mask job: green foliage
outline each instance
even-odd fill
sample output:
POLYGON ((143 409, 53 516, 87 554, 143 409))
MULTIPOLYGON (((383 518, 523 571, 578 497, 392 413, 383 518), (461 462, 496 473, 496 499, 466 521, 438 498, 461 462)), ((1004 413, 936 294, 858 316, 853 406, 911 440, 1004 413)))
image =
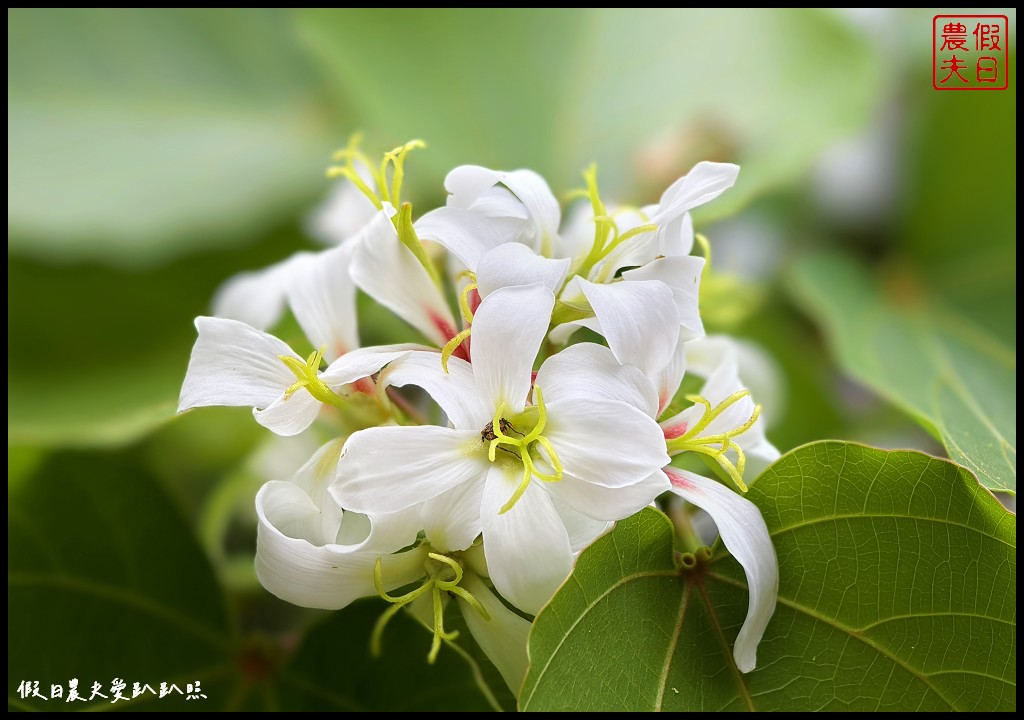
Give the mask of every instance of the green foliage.
POLYGON ((747 606, 743 571, 723 548, 691 574, 679 571, 674 560, 672 526, 662 514, 650 508, 622 523, 582 554, 573 574, 537 618, 530 639, 531 666, 519 701, 524 710, 901 710, 1015 710, 1015 517, 1003 509, 965 470, 949 462, 906 451, 887 452, 835 441, 803 446, 771 466, 747 495, 763 511, 780 563, 779 604, 758 651, 758 668, 747 676, 737 672, 730 651, 747 606))
POLYGON ((916 417, 944 443, 952 458, 975 472, 982 483, 993 490, 1016 491, 1016 370, 1015 349, 1005 346, 943 305, 930 301, 905 278, 896 279, 886 288, 879 288, 856 262, 841 256, 813 256, 799 261, 792 275, 795 295, 826 331, 842 366, 852 375, 916 417))
POLYGON ((122 265, 150 263, 217 244, 235 243, 292 214, 322 187, 324 159, 333 141, 325 137, 326 119, 315 96, 316 84, 304 58, 287 32, 288 11, 276 10, 31 9, 8 12, 9 249, 39 257, 100 260, 122 265))
POLYGON ((240 615, 222 592, 204 555, 166 494, 141 465, 117 454, 61 453, 46 461, 30 481, 9 486, 8 588, 9 608, 9 709, 52 710, 111 709, 110 700, 77 703, 17 697, 20 682, 37 680, 46 696, 51 683, 66 686, 75 677, 88 698, 94 680, 107 696, 114 677, 126 680, 130 699, 132 683, 175 683, 183 690, 198 679, 208 699, 188 702, 176 694, 160 699, 147 693, 123 706, 134 710, 210 709, 425 710, 488 710, 493 705, 476 685, 475 665, 463 654, 444 647, 435 665, 425 663, 430 636, 411 618, 396 616, 387 629, 381 658, 369 659, 369 635, 383 603, 366 601, 327 616, 302 638, 293 630, 279 631, 280 623, 295 625, 295 609, 275 600, 270 607, 240 615))
POLYGON ((656 194, 700 159, 734 160, 744 167, 737 186, 708 209, 723 215, 770 186, 800 174, 823 147, 862 124, 871 108, 875 61, 866 42, 827 13, 802 11, 740 13, 718 10, 434 10, 306 10, 299 17, 300 33, 324 68, 338 99, 359 109, 359 121, 381 138, 423 137, 432 149, 415 160, 438 182, 454 164, 471 163, 510 169, 526 166, 544 174, 558 191, 581 185, 579 172, 592 161, 599 162, 603 188, 629 202, 643 199, 636 191, 656 194), (783 93, 794 112, 780 112, 769 92, 783 93), (740 69, 757 66, 756 74, 740 69))

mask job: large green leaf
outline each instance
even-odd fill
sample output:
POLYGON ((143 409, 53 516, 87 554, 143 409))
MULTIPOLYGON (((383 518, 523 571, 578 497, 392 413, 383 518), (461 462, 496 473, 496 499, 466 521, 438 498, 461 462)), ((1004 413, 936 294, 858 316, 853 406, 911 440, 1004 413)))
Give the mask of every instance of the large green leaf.
MULTIPOLYGON (((1016 347, 1016 85, 1012 83, 1005 92, 965 93, 974 97, 968 100, 949 97, 963 93, 934 92, 923 82, 918 103, 908 103, 918 116, 908 135, 906 197, 903 216, 895 228, 904 251, 934 294, 987 332, 995 335, 1007 346, 1016 347), (959 139, 959 146, 950 143, 953 138, 959 139)), ((1016 74, 1015 53, 1010 55, 1010 77, 1016 74)))
POLYGON ((175 683, 184 691, 187 683, 200 681, 209 701, 187 702, 177 694, 161 699, 147 693, 130 704, 131 708, 221 707, 231 688, 231 676, 235 674, 233 627, 210 568, 186 525, 154 482, 136 467, 116 455, 62 455, 49 460, 31 480, 9 489, 8 569, 9 707, 42 710, 110 707, 110 700, 75 703, 19 697, 16 691, 22 681, 38 681, 48 697, 51 684, 62 684, 66 691, 70 678, 78 678, 87 699, 93 682, 99 682, 107 696, 114 678, 127 680, 129 699, 133 681, 159 688, 160 682, 175 683))
POLYGON ((942 440, 952 458, 972 470, 987 488, 1016 492, 1016 369, 1015 348, 1007 347, 942 304, 926 299, 909 278, 894 278, 885 289, 875 284, 858 264, 843 256, 811 256, 798 262, 792 274, 792 290, 805 309, 817 319, 826 332, 840 362, 847 372, 920 420, 942 440))
POLYGON ((692 572, 681 571, 674 558, 672 526, 662 514, 650 508, 623 522, 582 554, 571 577, 537 618, 530 639, 531 666, 519 701, 525 710, 933 710, 1014 710, 1016 677, 1015 520, 964 468, 915 452, 877 450, 849 443, 821 442, 791 452, 766 471, 747 495, 763 511, 780 563, 779 603, 758 651, 758 669, 744 676, 734 666, 730 649, 745 614, 747 593, 741 568, 723 549, 692 572))
POLYGON ((169 710, 173 709, 394 710, 489 710, 494 698, 482 693, 467 655, 444 646, 434 666, 425 662, 431 638, 416 621, 403 615, 394 618, 385 633, 382 657, 369 658, 369 634, 384 603, 363 601, 337 613, 315 613, 323 618, 300 637, 301 611, 260 591, 260 599, 228 598, 218 585, 209 564, 170 498, 130 453, 55 453, 29 481, 9 485, 8 561, 9 708, 35 710, 112 709, 169 710), (81 704, 19 696, 21 681, 38 681, 43 694, 49 697, 51 684, 63 685, 66 696, 69 679, 76 677, 87 698, 95 680, 105 695, 116 677, 126 680, 129 699, 134 681, 157 688, 162 681, 181 687, 199 680, 208 699, 191 702, 176 694, 162 699, 147 693, 123 706, 99 699, 81 704), (228 610, 244 600, 245 621, 228 610))
POLYGON ((744 165, 737 188, 712 206, 712 213, 724 213, 768 186, 801 173, 828 143, 857 129, 869 116, 877 67, 867 42, 833 16, 818 11, 762 11, 593 9, 585 10, 352 10, 309 10, 300 15, 300 31, 321 63, 340 103, 378 137, 393 142, 411 137, 424 137, 432 147, 414 162, 430 169, 432 182, 457 163, 533 168, 549 178, 556 190, 580 184, 579 171, 592 160, 600 162, 602 182, 613 193, 656 193, 700 159, 734 160, 744 165))
POLYGON ((9 249, 37 256, 98 259, 121 264, 153 262, 181 252, 262 233, 265 222, 290 215, 323 184, 322 169, 332 142, 324 138, 326 124, 306 62, 290 36, 287 10, 28 9, 8 13, 8 201, 9 249))
MULTIPOLYGON (((474 673, 473 660, 446 647, 434 665, 427 665, 425 659, 431 635, 411 617, 401 614, 388 623, 382 642, 382 657, 366 657, 371 632, 379 615, 386 607, 382 602, 358 602, 344 611, 332 614, 309 632, 300 650, 280 672, 275 695, 281 708, 300 711, 353 711, 386 710, 398 712, 449 711, 481 712, 496 709, 497 700, 482 693, 474 673)), ((498 675, 495 690, 503 700, 509 694, 498 675)))

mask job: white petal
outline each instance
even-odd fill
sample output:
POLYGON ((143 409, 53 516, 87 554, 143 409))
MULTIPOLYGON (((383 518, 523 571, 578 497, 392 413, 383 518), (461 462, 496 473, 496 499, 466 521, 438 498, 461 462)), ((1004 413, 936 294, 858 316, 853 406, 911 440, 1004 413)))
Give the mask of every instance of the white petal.
POLYGON ((415 385, 426 391, 438 404, 457 429, 481 431, 486 424, 492 420, 494 410, 483 406, 476 386, 471 365, 462 359, 454 357, 449 359, 447 374, 443 371, 439 353, 435 352, 413 352, 392 363, 382 374, 378 381, 382 386, 392 385, 396 386, 415 385))
POLYGON ((193 349, 179 400, 179 412, 195 407, 216 405, 266 407, 275 401, 296 378, 277 356, 281 355, 297 357, 288 345, 281 340, 238 321, 221 318, 199 317, 194 321, 199 334, 193 349))
POLYGON ((785 390, 781 372, 773 358, 756 344, 720 335, 712 335, 690 342, 687 347, 688 359, 691 370, 699 376, 707 378, 722 364, 731 358, 735 361, 741 384, 750 390, 755 401, 764 405, 762 416, 766 418, 767 425, 771 426, 773 420, 781 416, 785 397, 785 390))
MULTIPOLYGON (((343 179, 334 185, 325 201, 307 216, 305 226, 306 232, 324 245, 338 245, 355 235, 373 218, 377 211, 373 203, 349 179, 343 179)), ((357 171, 360 176, 368 185, 373 186, 372 174, 362 163, 356 163, 357 171)))
POLYGON ((664 473, 658 470, 639 482, 626 486, 611 488, 583 481, 566 473, 561 481, 547 484, 549 492, 567 505, 591 518, 604 522, 620 520, 635 514, 655 500, 660 494, 669 489, 669 485, 664 473))
POLYGON ((483 481, 469 481, 455 487, 423 504, 421 511, 426 536, 432 546, 440 552, 462 551, 469 547, 481 532, 481 501, 484 485, 483 481))
POLYGON ((535 235, 531 244, 534 250, 546 256, 551 255, 557 241, 560 218, 560 206, 546 182, 539 174, 529 170, 517 170, 504 173, 501 179, 502 183, 514 193, 525 206, 535 227, 535 235))
POLYGON ((626 280, 648 281, 655 280, 665 283, 672 292, 683 331, 682 335, 684 340, 690 340, 704 335, 704 329, 698 309, 699 283, 705 263, 704 258, 689 256, 665 257, 652 261, 641 267, 623 272, 622 277, 626 280))
POLYGON ((514 241, 519 236, 521 223, 511 227, 507 224, 473 210, 452 206, 447 206, 430 211, 416 221, 415 228, 420 239, 437 242, 456 256, 469 269, 475 272, 481 257, 490 250, 503 244, 514 241))
POLYGON ((672 491, 687 501, 703 509, 711 516, 719 530, 723 543, 744 569, 749 591, 748 611, 734 646, 734 655, 738 668, 743 672, 750 672, 756 665, 756 650, 775 608, 778 589, 778 563, 768 530, 760 512, 754 504, 715 481, 674 468, 665 468, 672 483, 672 491))
POLYGON ((299 253, 287 259, 260 270, 245 272, 232 276, 217 289, 212 304, 212 314, 217 317, 237 320, 264 331, 277 323, 283 315, 286 301, 286 287, 294 264, 301 261, 309 253, 299 253))
POLYGON ((510 172, 496 171, 477 166, 460 166, 451 171, 444 182, 450 194, 448 205, 473 210, 493 218, 519 218, 525 216, 500 188, 493 187, 500 182, 510 191, 525 210, 529 223, 528 231, 521 240, 540 253, 549 256, 556 243, 560 214, 558 202, 541 176, 530 170, 518 170, 510 172))
POLYGON ((519 243, 504 243, 482 255, 476 269, 478 288, 481 298, 487 297, 491 293, 501 287, 541 283, 553 293, 559 291, 569 269, 570 259, 549 259, 538 255, 526 246, 519 243))
MULTIPOLYGON (((292 537, 287 530, 276 525, 275 520, 283 519, 287 528, 290 509, 274 505, 280 498, 270 485, 279 486, 279 482, 265 485, 257 497, 258 532, 257 537, 256 571, 261 584, 273 594, 291 603, 310 608, 339 609, 361 597, 376 595, 373 580, 373 568, 379 553, 353 551, 350 547, 334 544, 319 545, 302 538, 292 537)), ((423 551, 414 550, 397 555, 389 555, 382 558, 385 589, 392 589, 412 582, 423 575, 423 551)))
POLYGON ((305 540, 315 545, 321 546, 335 543, 342 520, 343 513, 341 509, 333 500, 324 508, 318 507, 307 493, 296 483, 288 481, 271 481, 263 485, 256 498, 257 512, 282 533, 293 538, 305 540))
POLYGON ((547 493, 533 481, 512 508, 500 515, 500 509, 509 501, 520 481, 519 473, 507 474, 501 466, 493 464, 488 473, 481 508, 485 552, 490 578, 501 595, 525 612, 536 614, 571 571, 573 556, 567 532, 547 493))
POLYGON ((687 212, 714 199, 735 184, 739 171, 739 166, 727 163, 701 162, 692 168, 688 174, 671 185, 662 195, 658 209, 651 221, 656 224, 662 225, 674 220, 678 220, 687 212))
POLYGON ((559 344, 563 344, 567 343, 575 332, 582 328, 586 328, 602 336, 600 323, 596 317, 589 317, 560 324, 553 328, 549 333, 549 339, 553 342, 559 344))
POLYGON ((396 314, 440 347, 457 333, 456 323, 442 294, 427 272, 408 248, 401 243, 390 216, 394 212, 389 207, 377 214, 360 235, 354 254, 351 273, 356 284, 373 298, 396 314))
MULTIPOLYGON (((371 516, 363 516, 353 511, 345 511, 345 519, 346 523, 354 516, 365 517, 369 525, 369 533, 363 542, 362 549, 379 553, 391 553, 410 546, 415 543, 422 528, 422 523, 420 517, 419 508, 414 506, 398 512, 371 516)), ((346 528, 343 522, 342 531, 346 528)))
POLYGON ((337 465, 343 444, 342 439, 334 439, 319 447, 295 473, 287 485, 297 488, 307 497, 321 517, 318 524, 320 529, 317 534, 301 534, 287 533, 292 536, 305 538, 316 544, 336 543, 342 520, 342 511, 327 490, 337 474, 337 465))
POLYGON ((657 389, 657 413, 652 417, 659 417, 671 402, 681 383, 685 374, 687 366, 687 347, 682 334, 677 343, 676 351, 668 364, 659 371, 653 374, 650 379, 657 389))
MULTIPOLYGON (((449 172, 444 181, 445 188, 449 194, 447 205, 465 209, 470 209, 495 185, 500 182, 502 173, 479 166, 473 165, 463 165, 455 168, 449 172)), ((527 214, 523 206, 519 217, 526 220, 527 214)))
POLYGON ((513 694, 518 695, 528 664, 527 641, 531 623, 510 610, 496 597, 486 583, 474 574, 467 572, 460 585, 474 596, 487 612, 491 620, 486 620, 462 598, 456 596, 466 624, 477 643, 501 674, 513 694))
POLYGON ((669 363, 675 350, 680 328, 674 299, 668 287, 659 282, 622 281, 607 285, 598 285, 580 279, 579 284, 594 311, 609 346, 620 363, 635 365, 649 374, 656 372, 669 363))
POLYGON ((563 399, 598 399, 617 400, 627 403, 654 418, 658 408, 658 397, 653 385, 638 368, 628 365, 621 365, 609 349, 594 343, 579 343, 565 348, 545 361, 536 376, 535 385, 541 388, 546 402, 556 402, 563 399))
MULTIPOLYGON (((555 487, 564 485, 564 481, 556 483, 547 483, 541 486, 548 490, 554 507, 566 529, 573 554, 576 555, 601 535, 612 527, 614 522, 597 519, 580 511, 564 501, 558 494, 551 492, 555 487)), ((602 489, 606 492, 616 492, 606 489, 602 489)), ((575 479, 577 483, 582 482, 575 479)))
POLYGON ((692 252, 694 244, 694 233, 692 216, 686 212, 683 216, 661 226, 658 233, 656 254, 668 257, 687 256, 692 252))
MULTIPOLYGON (((370 376, 378 372, 385 366, 414 351, 432 350, 426 346, 408 343, 363 348, 347 353, 330 364, 320 375, 320 379, 332 388, 336 389, 342 386, 370 376)), ((433 352, 434 357, 439 357, 437 353, 433 352)))
POLYGON ((297 435, 309 427, 317 417, 322 403, 302 387, 290 395, 281 394, 277 399, 263 410, 253 408, 253 414, 256 421, 278 435, 287 436, 297 435))
POLYGON ((634 407, 618 401, 570 399, 547 403, 548 420, 544 435, 550 440, 566 472, 587 482, 614 488, 639 482, 669 462, 661 429, 653 419, 634 407))
POLYGON ((472 327, 472 350, 473 370, 479 392, 485 404, 495 407, 503 403, 514 413, 523 409, 530 389, 534 362, 549 325, 554 298, 550 290, 539 283, 526 286, 508 287, 495 291, 482 302, 475 315, 472 327))
POLYGON ((350 242, 337 247, 304 257, 300 262, 294 263, 287 282, 288 301, 296 319, 314 348, 326 346, 324 356, 329 362, 359 346, 356 315, 356 287, 349 274, 349 270, 355 245, 350 242))
POLYGON ((570 205, 564 222, 560 230, 560 256, 582 260, 591 249, 595 238, 595 230, 592 207, 588 201, 580 200, 570 205))
POLYGON ((371 515, 396 512, 431 499, 464 482, 480 481, 488 466, 486 447, 477 431, 461 431, 432 426, 380 427, 358 431, 347 440, 338 468, 338 479, 331 489, 332 495, 342 507, 371 515))

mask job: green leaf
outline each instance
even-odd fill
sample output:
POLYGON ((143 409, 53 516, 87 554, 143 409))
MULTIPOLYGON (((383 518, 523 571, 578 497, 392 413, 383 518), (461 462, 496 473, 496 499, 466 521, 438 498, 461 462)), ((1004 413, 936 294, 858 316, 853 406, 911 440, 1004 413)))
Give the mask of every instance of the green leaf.
MULTIPOLYGON (((906 244, 904 250, 935 294, 969 320, 1011 347, 1016 346, 1016 148, 1017 126, 1015 83, 1003 92, 969 93, 977 97, 964 103, 948 96, 952 93, 934 92, 922 82, 919 100, 909 106, 920 115, 909 134, 905 212, 896 229, 896 238, 906 244)), ((1011 48, 1010 73, 1015 73, 1015 54, 1011 48)), ((919 22, 928 23, 931 18, 919 18, 919 22)))
POLYGON ((371 633, 377 619, 387 606, 377 601, 361 601, 341 612, 333 613, 310 631, 298 652, 282 670, 275 695, 281 707, 298 711, 334 710, 347 712, 379 710, 415 712, 432 711, 482 712, 495 709, 479 688, 464 656, 445 646, 434 665, 427 665, 426 658, 431 639, 430 634, 411 617, 401 613, 390 621, 383 637, 381 658, 366 657, 371 633))
POLYGON ((443 647, 434 666, 426 663, 431 636, 411 618, 399 615, 388 625, 381 658, 369 658, 369 635, 384 603, 363 601, 337 613, 314 613, 324 619, 301 634, 299 621, 312 614, 259 592, 258 598, 227 597, 217 583, 209 563, 168 495, 131 453, 53 453, 29 480, 9 485, 8 559, 9 649, 9 710, 131 709, 136 710, 490 710, 494 705, 476 684, 476 666, 462 653, 443 647), (182 689, 198 680, 207 699, 188 701, 176 694, 162 699, 148 693, 126 704, 110 704, 110 687, 115 678, 126 680, 129 699, 134 681, 159 689, 160 682, 174 683, 182 689), (41 692, 49 697, 51 684, 62 685, 66 696, 70 678, 79 678, 79 689, 88 699, 94 681, 108 698, 78 703, 21 697, 17 690, 23 681, 39 681, 41 692), (243 621, 227 609, 241 605, 246 610, 243 621))
POLYGON ((742 569, 723 549, 691 574, 676 569, 672 527, 663 514, 650 508, 622 522, 582 554, 571 577, 538 616, 530 637, 531 664, 519 702, 524 710, 863 710, 1015 710, 1016 517, 1002 508, 962 467, 915 452, 878 450, 859 445, 830 441, 804 446, 783 457, 763 474, 747 496, 763 511, 780 563, 779 602, 758 651, 758 669, 743 676, 732 662, 732 645, 746 611, 747 594, 742 569))
POLYGON ((324 185, 323 170, 331 144, 323 135, 327 124, 318 105, 312 73, 288 30, 288 10, 24 9, 8 13, 9 249, 39 257, 100 260, 120 265, 151 263, 214 243, 231 244, 263 231, 265 223, 289 216, 324 185))
POLYGON ((637 187, 654 196, 701 159, 733 160, 744 165, 737 187, 709 208, 718 216, 727 213, 752 196, 805 170, 820 150, 861 126, 869 116, 877 67, 867 42, 835 17, 816 11, 744 12, 693 10, 592 9, 588 10, 343 10, 306 10, 298 16, 300 33, 324 68, 338 100, 382 142, 394 144, 413 137, 426 139, 431 148, 413 161, 417 167, 429 168, 431 184, 456 164, 473 163, 508 169, 527 166, 544 174, 558 191, 583 184, 578 173, 593 160, 599 162, 603 190, 626 201, 637 200, 637 187))
POLYGON ((989 489, 1016 492, 1016 369, 1015 348, 1007 347, 945 306, 927 298, 909 277, 893 277, 887 287, 876 286, 858 264, 842 256, 820 255, 801 259, 793 269, 791 288, 796 298, 824 329, 844 370, 918 419, 944 443, 951 458, 971 469, 989 489))
MULTIPOLYGON (((161 682, 174 683, 181 689, 198 680, 214 705, 220 707, 230 688, 228 680, 235 672, 232 625, 210 567, 184 522, 168 504, 168 498, 150 477, 117 455, 65 454, 51 458, 31 480, 9 489, 8 571, 9 633, 9 707, 39 710, 109 708, 111 700, 74 703, 18 697, 16 690, 22 681, 38 681, 48 697, 51 684, 63 684, 66 693, 69 679, 78 678, 86 699, 94 681, 107 696, 114 678, 127 680, 127 698, 135 681, 158 688, 161 682)), ((194 709, 209 701, 187 702, 178 694, 160 699, 148 693, 127 705, 133 709, 194 709)))

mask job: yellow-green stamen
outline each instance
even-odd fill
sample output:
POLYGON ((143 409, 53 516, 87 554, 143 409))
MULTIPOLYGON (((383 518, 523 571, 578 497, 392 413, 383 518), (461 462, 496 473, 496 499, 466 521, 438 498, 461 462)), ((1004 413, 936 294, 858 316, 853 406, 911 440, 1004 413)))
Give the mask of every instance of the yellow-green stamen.
POLYGON ((733 439, 748 431, 758 419, 761 411, 761 405, 755 405, 750 417, 742 424, 725 432, 711 435, 700 435, 711 423, 730 407, 740 400, 751 395, 747 389, 735 392, 713 408, 707 399, 698 395, 687 395, 686 399, 704 407, 704 412, 700 419, 681 436, 665 441, 669 452, 674 455, 686 451, 694 452, 713 458, 728 475, 740 491, 745 492, 749 489, 742 478, 745 467, 745 452, 733 439), (730 449, 737 453, 737 460, 735 464, 725 455, 730 449))
MULTIPOLYGON (((573 274, 588 277, 592 270, 615 250, 630 240, 640 235, 658 230, 657 226, 652 224, 644 224, 621 233, 613 216, 608 214, 606 207, 600 197, 597 180, 597 168, 592 163, 583 174, 587 189, 579 193, 589 198, 592 208, 595 227, 595 238, 590 250, 573 274)), ((598 278, 599 283, 608 278, 598 278)))
POLYGON ((441 360, 443 370, 447 375, 448 371, 448 363, 452 355, 465 340, 470 337, 472 328, 468 327, 452 337, 445 345, 442 349, 441 360))
POLYGON ((313 352, 305 362, 293 356, 279 355, 278 357, 293 373, 296 377, 296 382, 286 389, 285 396, 289 397, 304 387, 314 398, 323 403, 339 406, 343 403, 342 398, 332 391, 330 387, 319 378, 319 371, 326 345, 313 352))
POLYGON ((463 316, 467 323, 471 323, 473 319, 474 314, 469 305, 469 296, 471 292, 478 289, 478 284, 474 281, 467 284, 463 289, 460 295, 459 303, 463 316))
POLYGON ((371 636, 371 652, 375 657, 381 654, 381 642, 385 626, 397 612, 430 591, 433 607, 433 638, 428 656, 428 663, 434 664, 443 641, 452 642, 459 636, 458 631, 445 632, 443 621, 443 592, 451 593, 463 599, 480 614, 485 621, 490 621, 490 615, 476 597, 460 585, 464 572, 459 561, 443 554, 428 552, 424 567, 426 579, 419 587, 401 596, 391 596, 384 589, 381 557, 377 558, 374 568, 374 584, 379 596, 392 605, 377 620, 371 636), (443 577, 450 571, 451 577, 443 577))
POLYGON ((523 474, 520 482, 510 499, 501 508, 498 514, 503 514, 512 508, 525 492, 533 477, 548 482, 557 482, 563 479, 564 470, 557 453, 547 437, 542 436, 547 422, 547 413, 541 389, 534 385, 534 393, 536 400, 537 419, 533 428, 525 434, 520 434, 504 416, 505 406, 499 405, 486 432, 490 433, 488 449, 488 457, 491 462, 495 462, 497 458, 496 451, 500 449, 518 455, 523 466, 523 474), (552 468, 553 473, 545 473, 538 468, 533 454, 538 446, 543 449, 552 468), (507 434, 506 428, 519 436, 507 434))

